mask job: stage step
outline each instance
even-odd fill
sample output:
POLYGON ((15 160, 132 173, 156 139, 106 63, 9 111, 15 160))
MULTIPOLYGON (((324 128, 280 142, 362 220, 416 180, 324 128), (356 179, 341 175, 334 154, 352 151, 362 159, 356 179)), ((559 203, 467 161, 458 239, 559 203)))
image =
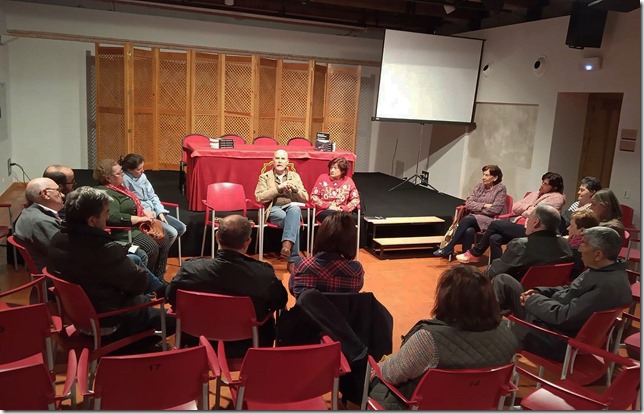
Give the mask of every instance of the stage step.
POLYGON ((409 246, 417 245, 438 244, 443 240, 443 236, 425 236, 423 237, 401 237, 383 238, 379 238, 373 239, 373 243, 374 242, 384 247, 409 246))
MULTIPOLYGON (((437 235, 433 226, 437 224, 444 223, 444 219, 434 216, 394 217, 365 217, 371 228, 372 241, 370 251, 379 258, 383 257, 385 250, 404 250, 427 249, 441 243, 443 235, 437 235), (388 237, 377 237, 376 232, 377 228, 395 226, 418 226, 425 227, 428 235, 400 236, 388 235, 388 237)), ((410 234, 406 230, 405 233, 410 234)))

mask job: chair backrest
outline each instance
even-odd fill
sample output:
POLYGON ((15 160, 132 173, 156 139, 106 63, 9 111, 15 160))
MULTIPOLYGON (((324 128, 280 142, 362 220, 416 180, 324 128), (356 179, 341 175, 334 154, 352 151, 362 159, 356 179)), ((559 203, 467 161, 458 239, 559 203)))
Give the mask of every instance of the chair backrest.
POLYGON ((243 211, 243 215, 246 216, 247 205, 244 187, 240 184, 223 182, 210 184, 207 188, 207 194, 206 201, 215 211, 243 211))
POLYGON ((421 410, 497 410, 501 398, 507 391, 513 371, 514 363, 510 363, 504 366, 483 368, 451 370, 445 369, 431 369, 426 372, 413 393, 411 400, 416 402, 416 407, 421 410))
POLYGON ((287 145, 288 146, 312 146, 312 145, 311 141, 305 138, 301 137, 293 137, 288 140, 287 145))
POLYGON ((511 195, 507 194, 506 193, 506 198, 505 202, 504 211, 502 214, 505 214, 512 213, 513 202, 513 198, 511 195))
POLYGON ((620 206, 621 208, 622 216, 621 220, 624 225, 624 227, 628 228, 633 226, 634 211, 633 208, 627 205, 621 204, 620 206))
POLYGON ((42 362, 5 369, 0 369, 0 406, 4 410, 53 410, 55 393, 54 384, 47 368, 42 362))
POLYGON ((574 263, 569 263, 535 266, 530 267, 523 277, 521 283, 525 290, 531 289, 540 286, 546 287, 563 286, 570 283, 570 277, 574 263))
POLYGON ((234 134, 224 134, 226 135, 222 135, 220 138, 228 139, 232 139, 234 142, 235 146, 239 145, 240 144, 246 144, 246 140, 242 137, 238 135, 234 134))
POLYGON ((202 144, 206 146, 210 145, 210 141, 207 136, 200 134, 189 134, 184 137, 182 143, 182 160, 184 163, 187 162, 187 155, 183 148, 189 143, 198 144, 202 144))
POLYGON ((100 328, 95 309, 84 290, 80 285, 66 281, 55 276, 48 272, 46 268, 42 271, 54 284, 54 291, 59 302, 62 317, 64 322, 73 324, 75 328, 87 332, 93 332, 92 320, 95 320, 95 329, 99 332, 100 328))
POLYGON ((258 136, 260 137, 256 137, 253 141, 253 144, 261 145, 265 145, 278 146, 279 144, 275 138, 267 136, 258 136))
POLYGON ((599 348, 603 348, 618 316, 623 310, 623 308, 594 312, 584 324, 575 337, 575 339, 581 342, 592 345, 599 348))
POLYGON ((256 311, 252 300, 248 297, 240 297, 200 292, 194 292, 178 289, 176 296, 177 335, 184 332, 196 337, 203 336, 209 340, 232 341, 253 338, 254 346, 258 346, 256 311))
POLYGON ((10 236, 7 238, 7 242, 14 246, 20 253, 24 260, 28 270, 32 275, 41 273, 41 269, 38 269, 37 265, 28 251, 14 236, 10 236))
MULTIPOLYGON (((640 387, 640 364, 633 365, 635 366, 624 367, 603 395, 603 398, 610 402, 608 408, 610 410, 626 410, 634 404, 638 396, 640 387)), ((631 409, 635 409, 634 405, 631 409)))
POLYGON ((191 401, 200 400, 208 382, 209 370, 205 346, 156 353, 122 356, 106 356, 99 360, 94 383, 95 409, 108 410, 158 410, 175 408, 191 401))
POLYGON ((50 324, 50 316, 45 303, 14 307, 0 310, 0 341, 2 352, 0 352, 0 365, 17 361, 25 358, 44 353, 47 357, 48 368, 53 371, 53 353, 50 324))
POLYGON ((340 372, 341 351, 339 341, 326 344, 271 348, 253 348, 249 349, 243 361, 239 376, 241 385, 237 407, 241 408, 242 404, 252 402, 268 404, 285 404, 301 402, 323 396, 325 393, 333 392, 332 398, 337 398, 337 385, 340 372))

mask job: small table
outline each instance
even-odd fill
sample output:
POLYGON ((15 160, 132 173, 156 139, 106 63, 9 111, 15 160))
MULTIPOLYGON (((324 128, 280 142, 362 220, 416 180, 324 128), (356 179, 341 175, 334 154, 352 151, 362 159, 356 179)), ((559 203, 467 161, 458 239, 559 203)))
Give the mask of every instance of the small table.
POLYGON ((373 226, 372 235, 372 244, 369 249, 373 254, 382 259, 386 249, 395 250, 402 250, 425 249, 433 245, 440 244, 443 239, 443 235, 433 235, 409 237, 382 237, 378 238, 376 235, 376 230, 378 226, 396 225, 431 225, 445 222, 445 220, 435 216, 397 217, 382 217, 373 216, 369 217, 365 217, 365 221, 369 223, 373 226))

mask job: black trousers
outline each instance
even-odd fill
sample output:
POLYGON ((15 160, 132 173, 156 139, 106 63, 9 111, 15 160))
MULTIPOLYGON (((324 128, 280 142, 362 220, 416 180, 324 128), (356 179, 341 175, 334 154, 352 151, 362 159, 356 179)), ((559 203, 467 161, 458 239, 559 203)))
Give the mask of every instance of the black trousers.
POLYGON ((476 233, 480 231, 480 228, 474 216, 469 214, 461 219, 451 241, 444 247, 444 251, 449 252, 453 251, 456 244, 460 242, 462 245, 462 251, 464 252, 470 249, 473 243, 476 233))
POLYGON ((525 229, 523 225, 513 223, 508 221, 500 220, 494 220, 490 225, 476 246, 470 250, 471 254, 478 257, 482 255, 487 250, 488 246, 490 249, 491 261, 502 256, 502 245, 508 243, 513 239, 526 236, 525 229))

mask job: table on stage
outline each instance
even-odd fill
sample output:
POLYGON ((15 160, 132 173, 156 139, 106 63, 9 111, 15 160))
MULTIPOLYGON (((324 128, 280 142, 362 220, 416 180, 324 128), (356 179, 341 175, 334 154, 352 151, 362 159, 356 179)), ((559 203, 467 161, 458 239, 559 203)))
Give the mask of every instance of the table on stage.
POLYGON ((208 146, 187 144, 184 148, 188 155, 186 188, 190 211, 205 211, 202 201, 206 199, 208 184, 219 182, 229 182, 242 184, 247 198, 254 200, 254 191, 261 171, 264 165, 272 160, 275 151, 282 148, 288 152, 290 162, 294 164, 295 170, 301 177, 304 185, 309 193, 312 189, 319 175, 323 173, 328 173, 327 163, 335 157, 344 157, 349 161, 350 167, 347 175, 352 177, 356 156, 352 152, 341 150, 334 152, 327 152, 317 151, 314 147, 290 146, 240 145, 233 149, 214 149, 208 146))

